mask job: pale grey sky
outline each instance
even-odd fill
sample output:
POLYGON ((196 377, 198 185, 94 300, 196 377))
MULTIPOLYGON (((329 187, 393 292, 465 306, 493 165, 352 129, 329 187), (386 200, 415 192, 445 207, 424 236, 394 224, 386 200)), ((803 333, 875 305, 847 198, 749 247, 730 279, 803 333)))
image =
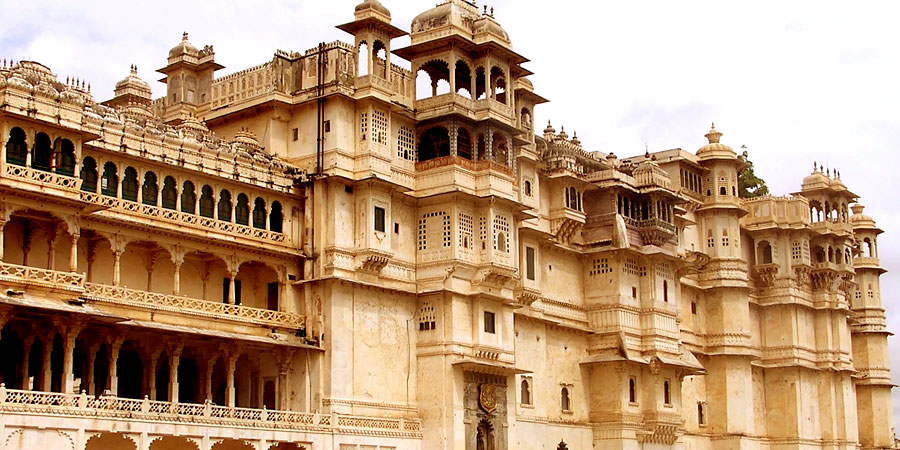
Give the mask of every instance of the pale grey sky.
MULTIPOLYGON (((815 161, 841 170, 842 179, 886 232, 879 240, 880 258, 889 272, 883 277, 882 292, 891 331, 900 331, 900 241, 900 212, 893 202, 900 193, 896 171, 900 165, 900 113, 899 2, 764 1, 742 2, 661 0, 581 2, 522 0, 502 0, 488 4, 512 39, 515 50, 532 60, 529 64, 536 91, 552 101, 537 108, 535 125, 541 130, 548 119, 577 133, 587 150, 613 151, 620 157, 676 147, 694 151, 702 145, 711 121, 715 121, 724 141, 736 149, 746 144, 758 171, 776 195, 795 192, 815 161)), ((227 67, 219 76, 270 60, 275 49, 302 51, 324 41, 353 39, 332 26, 352 20, 355 0, 234 1, 198 2, 163 0, 66 2, 0 0, 0 10, 7 19, 0 29, 0 58, 32 59, 46 64, 60 77, 77 76, 91 82, 97 100, 110 98, 115 82, 125 77, 132 63, 159 97, 164 89, 155 70, 164 66, 168 50, 188 31, 194 46, 215 45, 216 60, 227 67)), ((408 30, 413 16, 435 5, 435 1, 385 1, 395 25, 408 30)), ((900 380, 900 341, 890 339, 894 380, 900 380)), ((895 423, 900 423, 900 397, 895 389, 895 423)), ((407 45, 408 38, 394 40, 393 49, 407 45)))

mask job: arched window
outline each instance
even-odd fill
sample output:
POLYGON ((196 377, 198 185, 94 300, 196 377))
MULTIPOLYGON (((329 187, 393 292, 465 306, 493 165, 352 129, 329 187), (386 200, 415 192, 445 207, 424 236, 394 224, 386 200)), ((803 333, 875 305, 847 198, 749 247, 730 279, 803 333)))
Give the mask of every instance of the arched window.
POLYGON ((418 161, 424 161, 450 155, 450 150, 449 133, 447 129, 443 127, 435 127, 427 130, 423 134, 419 139, 418 146, 418 161))
POLYGON ((235 219, 236 223, 247 226, 249 223, 249 198, 244 194, 242 193, 237 196, 237 203, 235 209, 235 219))
POLYGON ((273 201, 271 207, 271 211, 269 219, 270 225, 269 227, 271 231, 280 233, 283 232, 283 216, 281 203, 277 201, 273 201))
POLYGON ((195 214, 196 209, 196 196, 194 184, 190 181, 185 181, 183 185, 181 196, 181 211, 185 213, 191 214, 195 214))
POLYGON ((524 183, 524 191, 526 196, 532 196, 532 185, 530 181, 526 180, 524 183))
POLYGON ((86 192, 97 193, 97 188, 98 176, 96 162, 92 157, 85 157, 81 165, 80 177, 82 181, 81 190, 86 192))
POLYGON ((107 196, 116 197, 118 194, 118 189, 119 179, 116 165, 111 162, 106 162, 104 165, 103 174, 101 180, 101 193, 107 196))
POLYGON ((141 189, 142 204, 148 205, 157 206, 158 196, 158 188, 157 177, 155 173, 151 171, 145 173, 144 181, 141 189))
POLYGON ((523 378, 521 382, 521 389, 520 396, 522 404, 531 405, 531 396, 530 387, 527 379, 523 378))
POLYGON ((36 135, 31 164, 32 168, 45 171, 50 171, 51 169, 52 154, 51 143, 49 136, 42 132, 36 135))
POLYGON ((663 388, 663 390, 664 404, 669 405, 671 404, 670 387, 669 381, 664 381, 663 388))
POLYGON ((74 176, 75 160, 75 152, 73 143, 67 139, 59 139, 58 137, 55 147, 55 159, 56 173, 67 176, 74 176))
POLYGON ((10 130, 9 137, 6 146, 6 161, 11 164, 22 166, 25 166, 27 154, 27 144, 25 132, 20 127, 15 127, 10 130))
POLYGON ((500 231, 497 235, 497 250, 500 252, 507 252, 506 237, 505 233, 500 231))
POLYGON ((357 60, 358 68, 358 76, 363 76, 368 75, 369 48, 366 41, 361 41, 358 50, 358 56, 357 60))
POLYGON ((213 218, 214 216, 214 208, 215 208, 212 188, 208 185, 204 185, 201 189, 201 196, 199 204, 199 212, 202 217, 213 218))
POLYGON ((706 420, 704 412, 703 403, 698 401, 697 405, 698 409, 697 408, 698 414, 698 424, 700 425, 704 425, 706 424, 706 420))
POLYGON ((138 183, 136 170, 132 167, 126 167, 122 183, 122 198, 131 201, 137 201, 138 183))
POLYGON ((636 382, 634 378, 630 378, 629 381, 629 402, 632 403, 636 403, 636 382))
POLYGON ((220 194, 218 205, 218 219, 227 222, 231 222, 232 218, 232 206, 231 195, 229 191, 223 189, 220 194))
POLYGON ((170 176, 166 176, 164 179, 162 194, 162 207, 168 209, 175 210, 177 206, 177 188, 175 179, 170 176))
POLYGON ((727 193, 726 187, 722 186, 721 188, 720 186, 720 195, 724 196, 728 194, 727 193))
POLYGON ((569 411, 570 409, 570 404, 569 391, 567 387, 563 387, 561 390, 561 409, 564 411, 569 411))
POLYGON ((663 298, 664 302, 668 303, 668 287, 667 280, 663 280, 663 286, 662 284, 663 292, 663 298))
POLYGON ((864 257, 865 257, 869 258, 873 256, 873 250, 872 252, 873 247, 870 238, 866 237, 868 238, 864 238, 862 248, 864 257))
POLYGON ((265 202, 262 198, 258 197, 254 200, 253 217, 253 228, 264 229, 266 228, 266 207, 265 202))

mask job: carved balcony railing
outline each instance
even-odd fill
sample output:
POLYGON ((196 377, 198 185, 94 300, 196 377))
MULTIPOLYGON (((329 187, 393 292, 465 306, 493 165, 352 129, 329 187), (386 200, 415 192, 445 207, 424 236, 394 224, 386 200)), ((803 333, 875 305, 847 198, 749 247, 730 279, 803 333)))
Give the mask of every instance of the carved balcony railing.
POLYGON ((345 432, 376 433, 381 436, 405 438, 421 438, 421 421, 414 419, 373 417, 337 414, 325 414, 220 406, 207 402, 203 404, 179 403, 161 401, 121 398, 109 395, 94 398, 85 394, 73 394, 7 389, 4 384, 0 384, 0 413, 18 413, 76 417, 93 417, 101 419, 120 419, 136 421, 197 424, 324 433, 345 432))
POLYGON ((44 288, 76 292, 82 292, 84 288, 85 278, 83 274, 51 270, 5 263, 0 263, 0 283, 15 285, 21 287, 38 286, 44 288))
POLYGON ((269 242, 285 243, 286 238, 284 233, 262 229, 179 211, 103 195, 87 192, 81 192, 81 199, 86 202, 97 204, 117 212, 123 212, 165 221, 175 225, 192 227, 202 231, 212 230, 269 242))
POLYGON ((852 233, 852 225, 846 222, 842 222, 835 220, 823 220, 825 221, 812 222, 810 226, 812 230, 821 234, 830 234, 847 235, 852 233))
POLYGON ((644 245, 654 245, 659 246, 664 244, 674 237, 676 232, 676 226, 658 218, 653 218, 640 220, 627 217, 623 217, 626 224, 636 228, 641 235, 644 245))
POLYGON ((512 176, 512 168, 493 161, 487 160, 474 161, 458 156, 444 156, 438 158, 417 162, 415 165, 416 171, 419 172, 447 166, 456 165, 471 171, 476 172, 488 170, 494 170, 512 176))
POLYGON ((92 283, 85 283, 84 298, 92 301, 115 304, 144 309, 166 311, 211 318, 293 329, 305 329, 305 317, 298 314, 209 301, 180 296, 162 294, 114 286, 92 283))
POLYGON ((81 186, 82 181, 81 179, 52 172, 40 170, 7 163, 4 175, 14 179, 22 180, 42 186, 48 186, 68 192, 77 193, 81 186))

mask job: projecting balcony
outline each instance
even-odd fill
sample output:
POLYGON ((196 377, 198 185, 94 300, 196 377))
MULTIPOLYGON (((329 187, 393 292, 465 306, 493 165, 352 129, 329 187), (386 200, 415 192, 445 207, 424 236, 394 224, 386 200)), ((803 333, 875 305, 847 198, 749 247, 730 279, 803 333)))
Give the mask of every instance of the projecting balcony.
POLYGON ((0 284, 21 289, 35 287, 65 293, 80 293, 84 291, 85 279, 83 274, 45 269, 0 262, 0 284))
POLYGON ((117 286, 112 286, 88 282, 84 284, 83 299, 103 304, 123 306, 133 309, 151 312, 161 311, 183 316, 193 316, 199 319, 209 319, 258 325, 268 328, 281 328, 293 330, 306 330, 306 321, 304 316, 294 313, 264 309, 191 298, 185 296, 161 294, 117 286))
POLYGON ((289 432, 324 434, 339 433, 374 435, 390 437, 421 439, 421 421, 417 419, 390 418, 337 414, 326 414, 221 406, 209 402, 198 404, 123 398, 110 395, 95 397, 84 394, 61 393, 8 389, 0 383, 0 412, 11 417, 27 418, 32 416, 61 417, 74 422, 88 416, 98 430, 128 429, 138 422, 148 426, 143 428, 153 434, 165 435, 171 433, 171 424, 213 425, 205 428, 212 438, 231 437, 233 428, 249 430, 277 430, 289 432))
POLYGON ((456 114, 477 121, 481 121, 493 119, 505 123, 511 123, 514 119, 513 108, 491 98, 485 98, 477 100, 455 93, 447 93, 415 101, 416 119, 420 121, 456 114))
POLYGON ((181 232, 187 231, 201 234, 205 236, 216 233, 222 233, 230 237, 237 237, 259 242, 284 244, 286 240, 284 233, 248 226, 175 210, 104 195, 81 191, 80 196, 83 201, 97 205, 113 213, 117 213, 135 217, 153 219, 149 224, 157 225, 161 222, 174 227, 181 232))
POLYGON ((624 217, 626 225, 635 228, 641 236, 644 245, 650 245, 661 246, 675 237, 676 231, 676 227, 672 224, 658 218, 652 218, 639 220, 627 217, 624 217))
POLYGON ((81 179, 59 173, 12 164, 8 162, 5 165, 4 175, 0 180, 4 186, 31 192, 38 192, 68 198, 77 198, 82 181, 81 179))
POLYGON ((852 234, 852 225, 846 222, 842 222, 835 220, 826 220, 824 221, 814 222, 810 224, 812 230, 820 234, 824 234, 847 235, 852 234))
POLYGON ((416 163, 416 191, 419 196, 427 196, 447 192, 461 191, 481 197, 493 195, 513 199, 515 179, 511 168, 488 160, 474 161, 458 156, 445 156, 416 163))

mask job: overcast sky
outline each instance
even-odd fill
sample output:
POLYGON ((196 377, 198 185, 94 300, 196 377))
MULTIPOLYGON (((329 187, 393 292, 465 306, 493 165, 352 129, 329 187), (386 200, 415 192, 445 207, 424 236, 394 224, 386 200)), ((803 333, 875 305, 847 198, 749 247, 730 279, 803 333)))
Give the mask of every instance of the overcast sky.
MULTIPOLYGON (((496 18, 508 32, 517 51, 528 58, 536 91, 552 101, 536 108, 536 127, 541 130, 550 118, 557 130, 576 131, 585 148, 627 156, 676 147, 694 151, 706 142, 703 137, 713 120, 733 149, 746 145, 759 175, 765 179, 775 195, 798 191, 802 178, 810 173, 814 161, 840 170, 844 181, 886 232, 879 240, 881 262, 890 272, 883 277, 882 291, 891 330, 900 332, 900 306, 895 299, 900 292, 900 209, 896 209, 900 134, 900 51, 900 2, 786 2, 782 1, 726 2, 647 1, 585 2, 505 0, 492 3, 496 18)), ((0 58, 31 59, 46 64, 62 79, 75 75, 90 82, 97 100, 110 99, 115 82, 125 77, 133 63, 158 97, 165 91, 155 70, 164 66, 168 50, 179 42, 185 30, 194 46, 215 45, 216 61, 226 66, 219 76, 270 60, 275 49, 303 51, 322 41, 353 39, 332 26, 352 20, 355 0, 232 1, 194 2, 163 0, 125 2, 105 0, 83 2, 0 0, 0 9, 8 19, 0 29, 0 58)), ((413 16, 435 5, 434 1, 386 1, 395 25, 408 30, 413 16)), ((900 342, 892 338, 891 351, 895 384, 900 380, 900 342)), ((900 423, 900 398, 895 390, 895 422, 900 423)), ((408 45, 408 37, 393 41, 393 49, 408 45)))

